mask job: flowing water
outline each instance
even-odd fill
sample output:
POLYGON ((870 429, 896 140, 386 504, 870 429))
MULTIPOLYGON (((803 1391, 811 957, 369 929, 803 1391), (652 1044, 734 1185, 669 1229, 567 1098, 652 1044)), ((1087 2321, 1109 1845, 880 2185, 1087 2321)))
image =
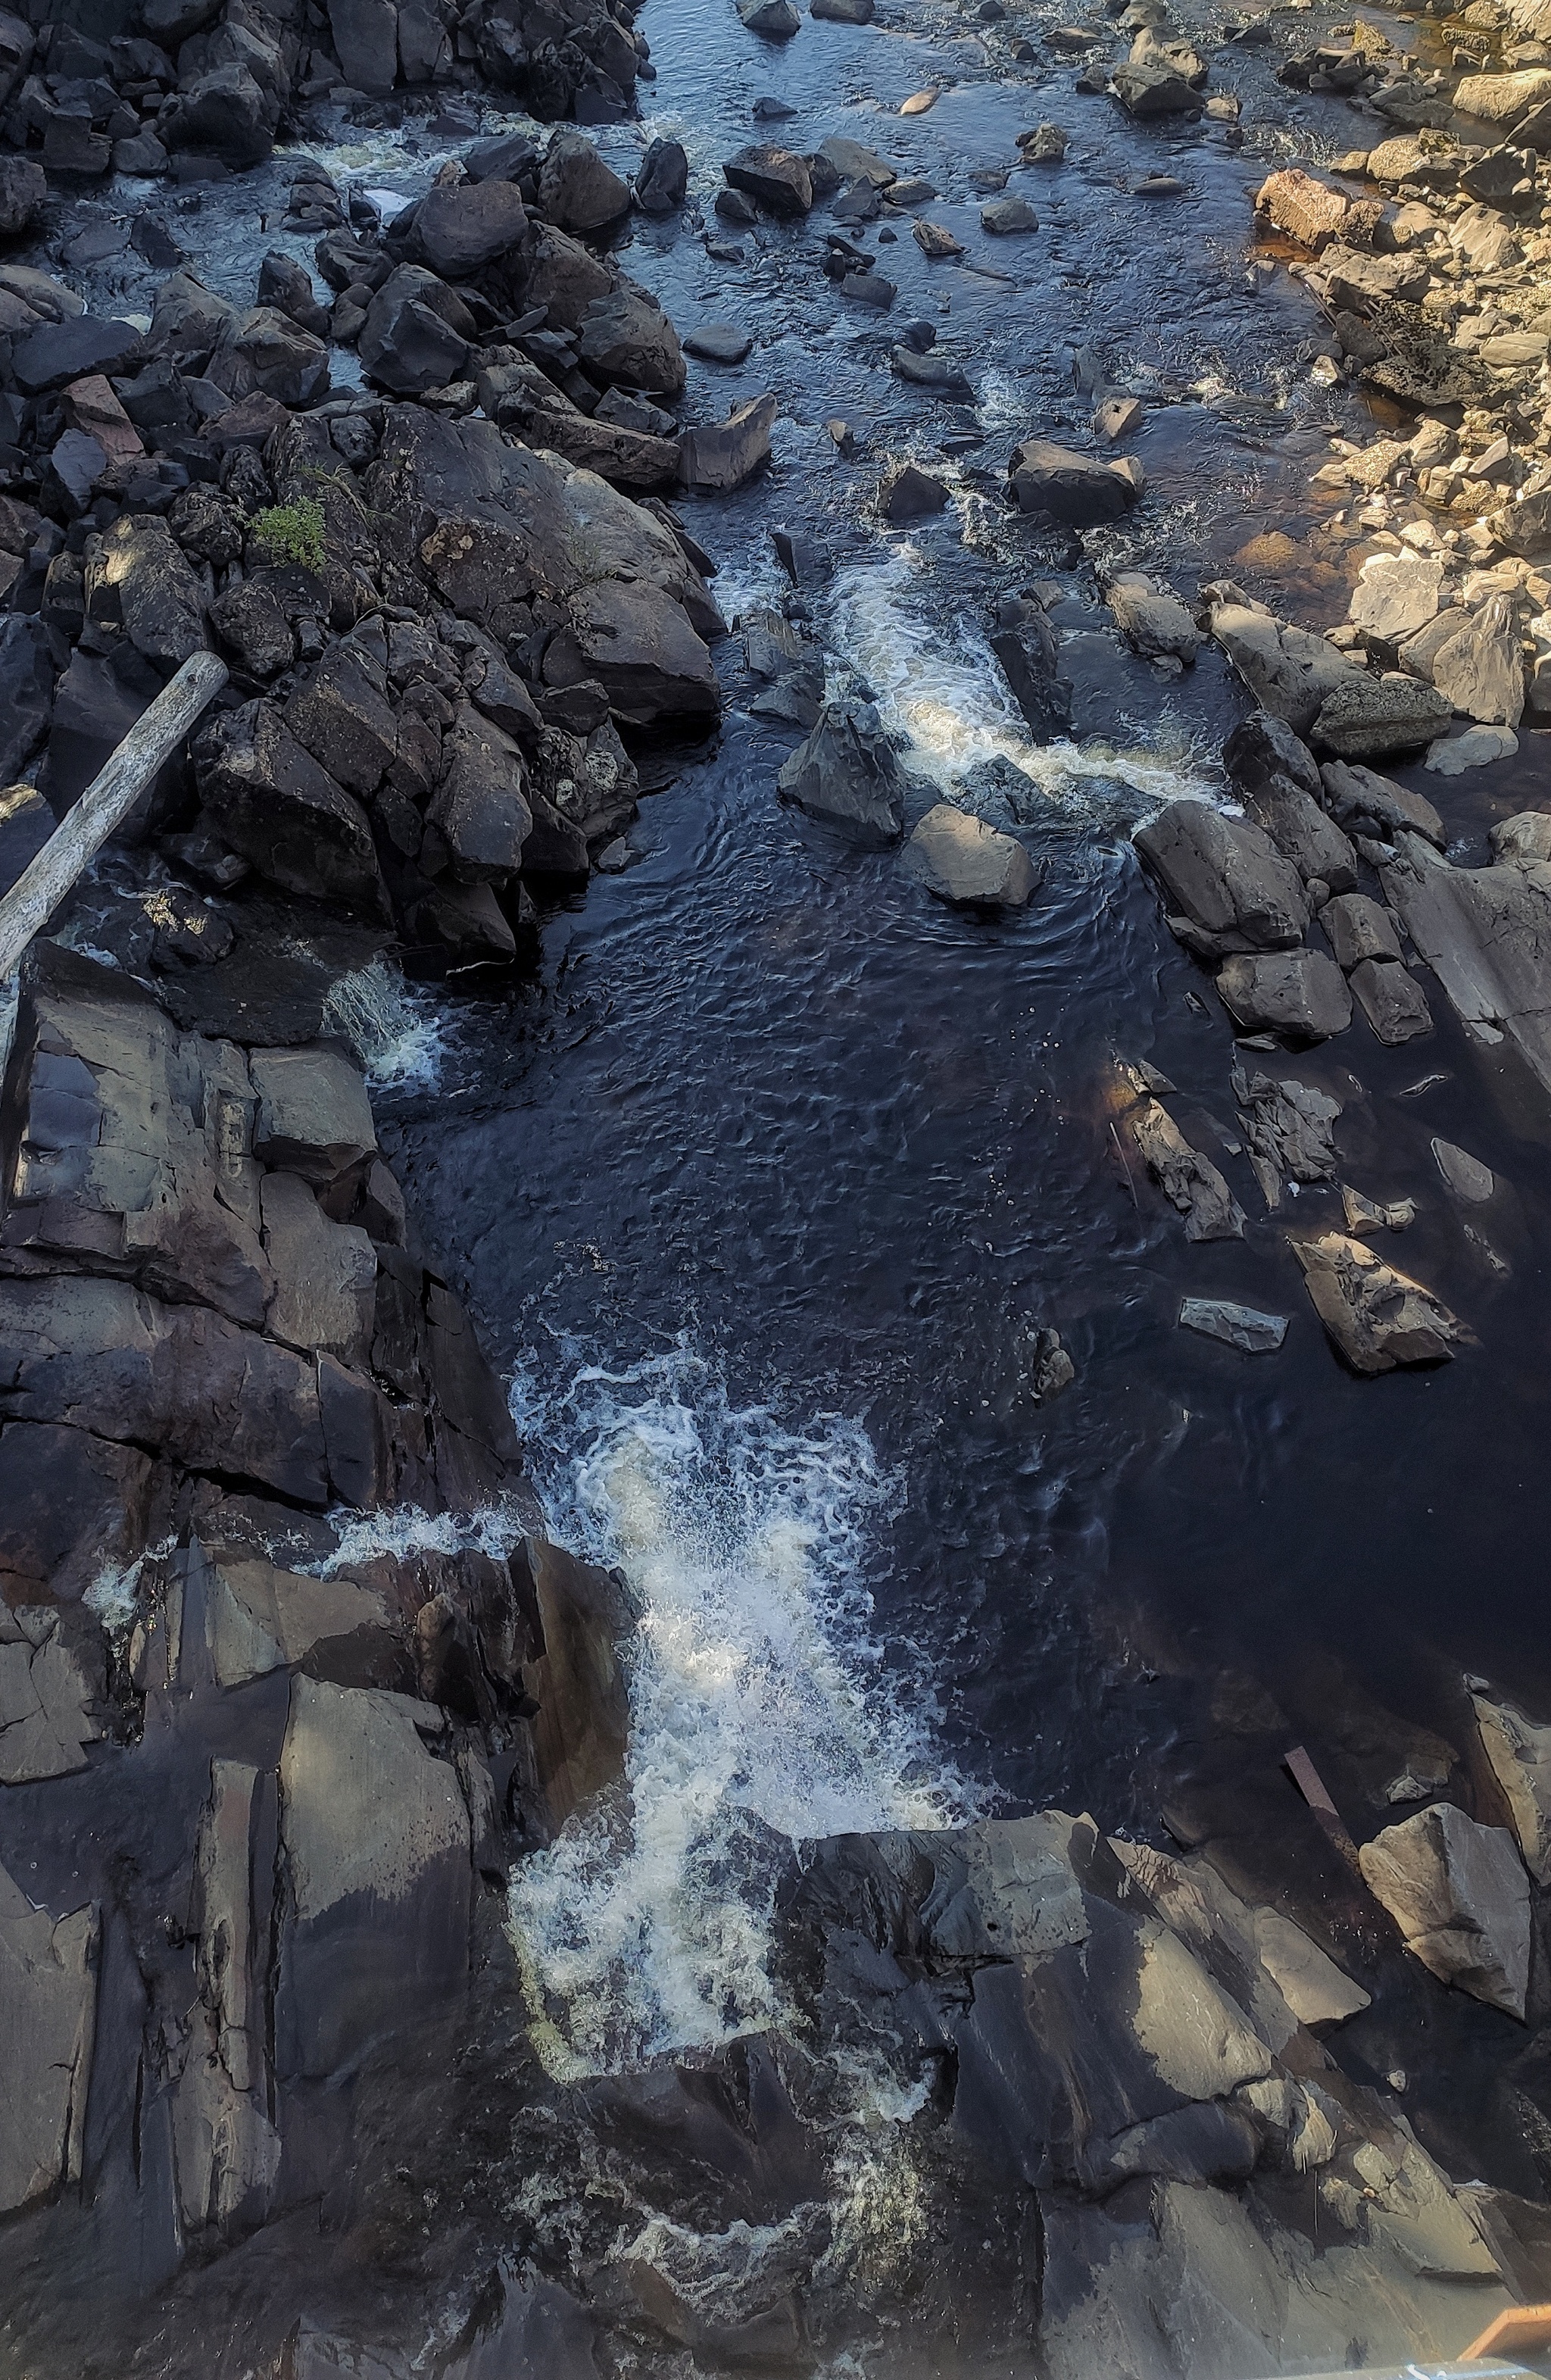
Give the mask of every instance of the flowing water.
MULTIPOLYGON (((1500 1055, 1468 1043, 1434 989, 1435 1038, 1387 1052, 1362 1027, 1284 1069, 1340 1100, 1342 1172, 1371 1196, 1417 1195, 1422 1214, 1396 1255, 1470 1321, 1482 1344, 1442 1370, 1362 1383, 1339 1370, 1306 1303, 1284 1232, 1328 1193, 1267 1218, 1236 1140, 1230 1032, 1201 972, 1169 936, 1128 840, 1134 824, 1178 794, 1226 797, 1215 754, 1242 703, 1214 654, 1169 683, 1118 648, 1094 590, 1000 501, 1010 443, 1082 424, 1081 351, 1145 397, 1146 504, 1095 551, 1167 569, 1182 591, 1225 571, 1313 625, 1344 612, 1347 571, 1305 491, 1332 430, 1362 431, 1352 401, 1311 381, 1313 306, 1251 243, 1251 193, 1270 164, 1334 154, 1359 135, 1342 103, 1282 90, 1261 52, 1219 52, 1213 84, 1244 99, 1242 147, 1218 127, 1138 127, 936 5, 863 29, 812 23, 781 50, 745 34, 727 0, 651 0, 652 118, 596 136, 624 171, 652 132, 684 139, 706 228, 719 161, 751 139, 862 139, 936 184, 929 213, 970 246, 969 266, 928 264, 902 224, 878 264, 967 366, 977 402, 939 406, 889 376, 890 323, 844 305, 819 270, 821 225, 740 232, 742 262, 711 261, 693 225, 636 222, 622 261, 679 322, 741 322, 757 342, 743 368, 693 367, 687 411, 707 420, 769 386, 782 399, 773 467, 755 487, 687 508, 727 614, 792 596, 769 539, 782 526, 827 539, 837 568, 803 594, 836 686, 871 691, 919 780, 917 808, 944 794, 996 815, 995 763, 1025 771, 1043 888, 1026 913, 986 921, 934 905, 888 856, 856 852, 777 804, 774 775, 794 740, 749 714, 735 638, 719 650, 730 707, 710 746, 648 751, 630 866, 547 917, 539 977, 485 999, 408 992, 381 967, 339 988, 337 1019, 373 1073, 381 1126, 429 1244, 459 1280, 504 1366, 556 1536, 622 1571, 639 1611, 628 1792, 521 1869, 510 1913, 546 2060, 560 2077, 602 2074, 766 2025, 781 2012, 767 1937, 773 1878, 787 1840, 1060 1803, 1156 1840, 1216 1838, 1258 1889, 1322 1918, 1340 1953, 1361 1965, 1373 1932, 1279 1766, 1303 1740, 1367 1831, 1417 1730, 1457 1730, 1460 1670, 1484 1673, 1551 1717, 1551 1666, 1534 1589, 1545 1490, 1546 1111, 1500 1055), (1181 1123, 1223 1166, 1252 1220, 1244 1242, 1191 1248, 1121 1133, 1117 1061, 1147 1059, 1179 1085, 1181 1123), (1034 747, 986 643, 998 596, 1050 580, 1075 696, 1072 742, 1034 747), (1028 239, 985 240, 972 170, 1014 160, 1014 132, 1047 116, 1072 134, 1064 165, 1014 174, 1042 219, 1028 239), (1176 1329, 1183 1294, 1227 1295, 1292 1318, 1280 1354, 1250 1358, 1176 1329), (913 454, 951 478, 949 511, 904 534, 879 526, 871 502, 883 463, 913 454), (1450 1204, 1428 1144, 1457 1140, 1504 1177, 1488 1226, 1450 1204), (1078 1372, 1058 1401, 1036 1400, 1037 1334, 1057 1328, 1078 1372), (1130 195, 1157 168, 1187 185, 1171 202, 1130 195), (847 464, 824 425, 836 416, 869 443, 847 464), (928 115, 898 117, 908 92, 945 85, 928 115), (752 119, 761 94, 796 111, 790 122, 752 119)), ((1503 2021, 1456 1996, 1432 2022, 1437 2088, 1415 2119, 1453 2163, 1538 2192, 1498 2091, 1503 2021)), ((211 281, 246 296, 265 247, 247 183, 176 202, 174 224, 211 281)), ((412 128, 311 152, 367 187, 414 193, 455 143, 412 128)), ((1482 859, 1488 820, 1546 799, 1535 737, 1506 783, 1442 789, 1456 858, 1482 859)), ((1389 1977, 1339 2053, 1364 2078, 1409 2061, 1420 1987, 1389 1977)), ((878 2203, 878 2123, 853 2141, 857 2204, 878 2203)), ((117 267, 120 305, 145 294, 134 257, 117 267)))

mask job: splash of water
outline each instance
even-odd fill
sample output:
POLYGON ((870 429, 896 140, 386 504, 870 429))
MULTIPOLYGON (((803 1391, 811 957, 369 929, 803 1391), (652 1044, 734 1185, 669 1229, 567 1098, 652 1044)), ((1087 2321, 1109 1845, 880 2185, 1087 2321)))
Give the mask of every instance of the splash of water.
POLYGON ((882 565, 853 565, 836 576, 834 639, 872 686, 886 723, 911 737, 914 764, 948 793, 967 770, 999 759, 1010 761, 1055 803, 1083 803, 1088 791, 1125 785, 1146 802, 1165 802, 1187 795, 1211 799, 1215 789, 1208 771, 1184 737, 1117 747, 1103 741, 1034 743, 982 629, 962 615, 948 629, 916 609, 910 599, 920 576, 919 556, 905 543, 882 565))
POLYGON ((448 1029, 425 995, 412 991, 399 972, 381 957, 335 981, 324 1004, 324 1022, 350 1044, 363 1062, 368 1079, 374 1088, 433 1090, 438 1087, 449 1045, 448 1029))
POLYGON ((763 1408, 735 1408, 709 1366, 682 1348, 628 1369, 584 1366, 557 1407, 516 1391, 513 1407, 531 1445, 549 1449, 547 1488, 558 1536, 624 1572, 641 1612, 633 1654, 625 1806, 579 1813, 551 1848, 522 1864, 510 1887, 511 1926, 536 2018, 535 2037, 551 2070, 566 2077, 624 2069, 667 2050, 716 2046, 782 2014, 769 1958, 773 1886, 788 1840, 845 1831, 951 1824, 967 1798, 955 1780, 928 1772, 924 1692, 893 1692, 873 1635, 864 1576, 866 1524, 895 1495, 858 1425, 832 1415, 794 1433, 763 1408))

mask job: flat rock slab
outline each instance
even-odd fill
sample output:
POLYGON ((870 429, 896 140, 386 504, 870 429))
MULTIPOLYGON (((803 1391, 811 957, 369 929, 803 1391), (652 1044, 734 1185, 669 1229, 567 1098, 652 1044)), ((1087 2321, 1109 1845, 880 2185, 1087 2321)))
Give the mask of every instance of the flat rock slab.
POLYGON ((1273 1352, 1281 1346, 1290 1324, 1287 1318, 1254 1310, 1230 1301, 1186 1297, 1181 1303, 1178 1316, 1179 1326, 1249 1353, 1273 1352))
POLYGON ((712 323, 699 326, 686 334, 683 341, 684 352, 701 359, 729 366, 741 364, 751 352, 754 342, 751 334, 733 325, 712 323))
POLYGON ((1429 772, 1449 777, 1460 775, 1472 769, 1514 757, 1519 749, 1519 738, 1512 729, 1505 726, 1477 725, 1454 737, 1440 737, 1430 747, 1424 764, 1429 772))

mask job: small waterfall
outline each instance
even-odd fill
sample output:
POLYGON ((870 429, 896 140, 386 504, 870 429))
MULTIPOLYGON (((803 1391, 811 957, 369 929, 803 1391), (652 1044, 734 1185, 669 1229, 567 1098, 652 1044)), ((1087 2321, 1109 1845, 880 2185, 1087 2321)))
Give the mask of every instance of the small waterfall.
POLYGON ((832 1415, 794 1432, 763 1408, 736 1408, 709 1366, 682 1347, 627 1369, 585 1366, 556 1404, 513 1397, 527 1443, 550 1450, 546 1489, 557 1536, 624 1572, 640 1609, 631 1678, 632 1730, 624 1806, 578 1814, 551 1848, 521 1864, 510 1887, 511 1923, 546 2061, 562 2077, 621 2070, 667 2050, 713 2046, 782 2013, 769 1966, 771 1892, 789 1841, 834 1832, 952 1823, 968 1796, 930 1767, 925 1690, 893 1684, 873 1635, 864 1577, 867 1524, 895 1495, 858 1425, 832 1415))
POLYGON ((381 958, 334 982, 324 1006, 323 1024, 346 1040, 361 1060, 370 1084, 376 1090, 434 1090, 439 1086, 449 1046, 448 1030, 427 996, 412 990, 396 969, 381 958))

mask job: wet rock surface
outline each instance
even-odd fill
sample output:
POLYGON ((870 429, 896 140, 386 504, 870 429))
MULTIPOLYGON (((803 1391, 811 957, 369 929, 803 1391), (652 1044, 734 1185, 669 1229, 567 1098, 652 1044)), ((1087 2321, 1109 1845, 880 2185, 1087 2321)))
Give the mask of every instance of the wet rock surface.
MULTIPOLYGON (((769 1939, 753 1962, 771 1986, 634 2046, 563 2049, 570 2003, 503 1896, 570 1827, 627 1864, 650 1775, 621 1577, 551 1543, 504 1395, 454 1283, 498 1315, 503 1357, 517 1343, 506 1268, 582 1246, 552 1279, 612 1278, 630 1168, 619 1086, 676 1099, 667 1186, 635 1151, 714 1303, 721 1232, 791 1245, 812 1149, 914 1132, 962 1245, 997 1257, 942 1186, 975 1173, 962 1116, 1001 1023, 996 969, 1100 987, 1119 949, 1150 986, 1145 1043, 1100 989, 1058 1148, 986 1142, 985 1174, 1101 1213, 1155 1272, 1148 1293, 993 1291, 920 1239, 926 1307, 952 1327, 905 1365, 855 1305, 859 1247, 889 1248, 849 1184, 846 1270, 820 1300, 851 1337, 815 1366, 850 1410, 856 1378, 909 1380, 1023 1566, 1024 1610, 1063 1519, 1030 1528, 1007 1478, 1130 1443, 1089 1379, 1176 1365, 1159 1443, 1286 1366, 1306 1412, 1341 1415, 1311 1475, 1353 1532, 1366 1444, 1351 1397, 1398 1397, 1495 1362, 1506 1282, 1531 1271, 1551 842, 1533 737, 1551 710, 1551 557, 1539 296, 1545 79, 1508 56, 1278 20, 1264 45, 1203 12, 1113 30, 911 11, 933 79, 915 91, 867 44, 871 0, 663 31, 682 88, 716 139, 654 137, 630 117, 653 61, 629 8, 339 0, 306 14, 149 0, 136 31, 0 27, 0 882, 192 650, 219 650, 229 691, 20 987, 0 1114, 0 1993, 27 2079, 0 2119, 0 2206, 18 2217, 2 2297, 38 2370, 798 2371, 898 2350, 903 2302, 921 2370, 1299 2368, 1451 2353, 1509 2299, 1544 2295, 1542 1742, 1551 1680, 1460 1683, 1444 1628, 1394 1689, 1471 1750, 1399 1718, 1302 1642, 1270 1685, 1148 1611, 1148 1650, 1064 1656, 1042 1621, 1036 1691, 981 1600, 975 1676, 952 1687, 1025 1807, 1092 1781, 1125 1836, 1044 1815, 939 1827, 896 1822, 903 1789, 816 1829, 800 1803, 755 1813, 718 1876, 740 1927, 746 1867, 769 1939), (605 917, 650 915, 660 856, 728 741, 760 896, 720 926, 758 976, 760 1038, 802 1079, 698 1141, 698 1063, 737 1002, 702 1001, 692 884, 718 885, 730 847, 719 808, 654 929, 692 1050, 638 1054, 597 1087, 592 1155, 564 1217, 563 1134, 500 1140, 520 1071, 563 1016, 576 1067, 615 1045, 585 984, 605 917), (499 1201, 465 1109, 386 1128, 329 1001, 383 960, 448 982, 479 1051, 499 1201), (910 953, 889 1005, 918 1033, 949 1142, 829 1089, 837 1014, 866 1014, 876 954, 825 970, 795 1016, 782 971, 863 887, 873 949, 910 953), (902 601, 913 540, 939 575, 937 660, 993 654, 990 735, 942 724, 902 601), (1344 1818, 1365 1840, 1336 1867, 1278 1765, 1294 1731, 1335 1763, 1344 1818), (772 1151, 787 1208, 772 1221, 746 1184, 706 1213, 726 1142, 772 1151), (1139 1765, 1104 1698, 1206 1713, 1139 1765), (1495 1073, 1490 1132, 1456 1106, 1466 1070, 1495 1073), (1077 1720, 1032 1725, 1066 1658, 1077 1720), (1309 168, 1316 126, 1359 140, 1340 169, 1309 168), (772 92, 750 104, 728 60, 757 58, 772 92)), ((1187 1529, 1154 1531, 1213 1567, 1198 1494, 1187 1529)), ((908 1441, 956 1578, 927 1442, 908 1441)))

